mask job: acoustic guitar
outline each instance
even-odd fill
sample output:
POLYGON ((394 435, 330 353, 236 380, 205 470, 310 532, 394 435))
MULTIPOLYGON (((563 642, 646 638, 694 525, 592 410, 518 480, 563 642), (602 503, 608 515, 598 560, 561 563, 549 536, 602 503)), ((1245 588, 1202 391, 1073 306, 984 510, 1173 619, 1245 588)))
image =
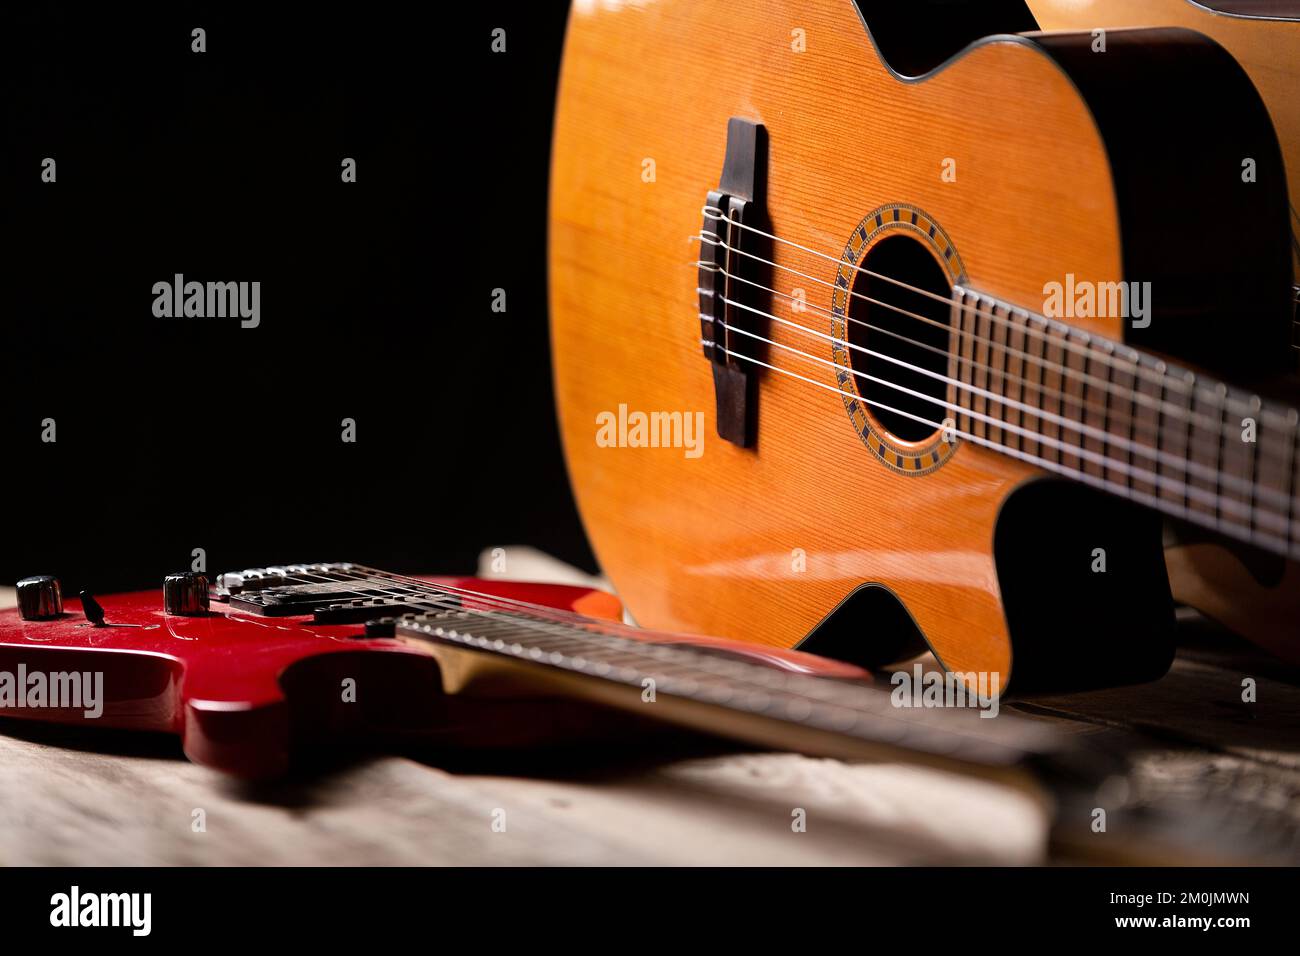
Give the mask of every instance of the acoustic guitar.
POLYGON ((558 96, 551 190, 550 259, 553 360, 562 437, 580 509, 599 559, 638 622, 797 647, 875 668, 929 648, 949 671, 988 673, 1024 692, 1157 678, 1173 656, 1173 609, 1162 549, 1162 514, 1281 559, 1300 556, 1296 519, 1299 414, 1273 387, 1289 366, 1291 247, 1285 165, 1267 109, 1240 64, 1207 36, 1176 28, 1112 31, 1102 53, 1090 33, 984 34, 978 4, 925 4, 928 24, 909 23, 901 5, 833 0, 739 4, 666 0, 650 5, 577 4, 572 11, 558 96))

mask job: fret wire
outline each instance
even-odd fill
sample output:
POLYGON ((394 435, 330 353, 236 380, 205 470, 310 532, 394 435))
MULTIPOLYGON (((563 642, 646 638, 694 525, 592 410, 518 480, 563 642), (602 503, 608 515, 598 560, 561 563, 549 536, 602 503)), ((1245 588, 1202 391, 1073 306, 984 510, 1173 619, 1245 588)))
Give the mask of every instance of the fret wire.
POLYGON ((1092 427, 1091 422, 1096 412, 1095 404, 1088 401, 1089 389, 1096 387, 1089 384, 1089 379, 1095 377, 1088 374, 1088 370, 1095 361, 1095 346, 1089 337, 1083 336, 1080 341, 1085 347, 1079 351, 1077 385, 1078 390, 1077 405, 1078 420, 1080 426, 1075 438, 1081 451, 1095 451, 1102 461, 1081 455, 1081 470, 1096 477, 1104 477, 1106 462, 1109 456, 1105 444, 1106 439, 1090 434, 1084 426, 1092 427), (1100 448, 1093 447, 1100 443, 1100 448))
MULTIPOLYGON (((995 395, 1001 395, 1005 388, 1005 377, 998 363, 1006 360, 1006 343, 1005 336, 1007 325, 999 322, 990 335, 990 369, 988 375, 988 389, 995 395), (1000 352, 998 338, 1000 333, 1002 337, 1000 352)), ((990 416, 997 420, 1006 416, 1006 404, 992 398, 989 403, 990 416)), ((1001 444, 1005 442, 1005 430, 994 425, 990 430, 990 439, 996 443, 1001 444)), ((997 306, 993 305, 990 311, 996 317, 997 306)))
MULTIPOLYGON (((1045 338, 1045 357, 1052 362, 1053 369, 1050 387, 1056 402, 1053 414, 1065 418, 1064 404, 1065 362, 1065 350, 1064 338, 1058 327, 1050 327, 1045 338), (1059 362, 1053 357, 1052 348, 1057 349, 1060 357, 1059 362)), ((1063 457, 1064 450, 1060 445, 1050 444, 1054 458, 1054 463, 1066 467, 1063 457)), ((1062 434, 1062 428, 1054 422, 1051 431, 1046 437, 1058 442, 1062 434)))
MULTIPOLYGON (((1195 394, 1193 389, 1188 389, 1185 393, 1187 403, 1186 407, 1189 413, 1185 418, 1185 422, 1181 423, 1181 429, 1183 456, 1191 460, 1194 422, 1190 414, 1194 406, 1195 394)), ((1182 489, 1182 505, 1185 511, 1191 512, 1190 504, 1191 498, 1190 491, 1192 486, 1190 482, 1186 482, 1182 489)))
MULTIPOLYGON (((1016 390, 1014 401, 1019 404, 1025 404, 1025 364, 1022 356, 1025 342, 1025 332, 1023 324, 1019 322, 1011 322, 1007 339, 1008 347, 1008 372, 1016 390), (1011 362, 1015 363, 1013 371, 1011 362)), ((1015 405, 1010 405, 1007 410, 1008 419, 1014 415, 1015 420, 1011 424, 1018 426, 1024 425, 1024 417, 1020 409, 1015 405)), ((1023 439, 1014 428, 1008 431, 1008 446, 1018 450, 1023 445, 1023 439)))
MULTIPOLYGON (((1217 493, 1216 488, 1222 419, 1216 410, 1216 433, 1211 435, 1193 425, 1189 433, 1188 457, 1195 461, 1209 460, 1214 462, 1216 478, 1202 480, 1198 478, 1192 486, 1205 493, 1203 498, 1199 496, 1190 509, 1208 521, 1211 528, 1219 528, 1222 523, 1222 499, 1217 493)), ((1197 408, 1213 404, 1206 399, 1206 390, 1198 386, 1191 390, 1191 406, 1194 414, 1197 408)))
MULTIPOLYGON (((1073 381, 1072 369, 1069 364, 1073 354, 1068 348, 1070 333, 1057 330, 1061 369, 1057 386, 1059 393, 1056 397, 1056 413, 1067 422, 1072 421, 1071 413, 1073 405, 1069 390, 1073 381)), ((1056 448, 1057 462, 1064 467, 1074 470, 1082 470, 1069 461, 1070 455, 1066 447, 1071 439, 1071 429, 1060 423, 1055 436, 1062 444, 1056 448)))
MULTIPOLYGON (((976 366, 974 361, 977 347, 975 339, 977 318, 968 296, 962 314, 963 327, 966 331, 963 343, 963 351, 968 359, 964 368, 965 381, 973 388, 975 384, 976 366)), ((973 391, 964 391, 959 396, 962 407, 972 411, 972 400, 974 395, 973 391)), ((968 412, 963 417, 962 431, 969 433, 973 430, 974 420, 968 412)))
POLYGON ((955 294, 950 308, 949 327, 948 372, 949 383, 946 388, 946 395, 954 409, 951 417, 958 429, 964 430, 964 412, 960 387, 965 383, 961 360, 964 349, 964 327, 963 316, 965 311, 963 297, 959 294, 955 294))
MULTIPOLYGON (((1111 432, 1111 410, 1112 406, 1111 393, 1114 377, 1115 365, 1113 361, 1102 362, 1105 371, 1106 388, 1102 389, 1102 405, 1099 422, 1099 429, 1104 435, 1109 436, 1111 432)), ((1111 457, 1109 447, 1110 443, 1108 438, 1102 438, 1100 442, 1100 449, 1103 459, 1108 461, 1111 457)), ((1113 348, 1107 343, 1102 346, 1104 353, 1113 359, 1113 348)), ((1106 477, 1108 469, 1107 464, 1101 464, 1099 473, 1099 477, 1106 477)))
MULTIPOLYGON (((1163 428, 1163 406, 1159 406, 1156 411, 1155 429, 1153 439, 1157 446, 1168 443, 1160 441, 1162 434, 1166 434, 1163 428)), ((1158 384, 1160 397, 1162 401, 1167 398, 1169 378, 1165 375, 1161 375, 1158 384)), ((1160 464, 1157 460, 1156 469, 1156 484, 1155 489, 1157 495, 1161 494, 1160 487, 1160 464)))
POLYGON ((1248 530, 1254 531, 1256 527, 1255 503, 1260 490, 1251 465, 1252 447, 1258 444, 1245 441, 1241 429, 1245 426, 1233 424, 1233 417, 1225 405, 1222 409, 1223 426, 1218 448, 1219 470, 1215 483, 1216 493, 1240 505, 1243 513, 1242 522, 1248 530))
MULTIPOLYGON (((1127 389, 1133 400, 1130 408, 1126 414, 1127 424, 1127 447, 1129 469, 1123 469, 1123 476, 1127 487, 1131 490, 1133 486, 1131 467, 1134 461, 1134 451, 1133 447, 1137 440, 1136 371, 1130 372, 1125 369, 1126 374, 1130 374, 1127 389)), ((1120 387, 1123 391, 1125 387, 1121 384, 1120 387)))
MULTIPOLYGON (((976 365, 972 379, 975 387, 988 392, 988 351, 990 342, 987 329, 990 321, 987 315, 979 309, 976 303, 975 324, 975 347, 976 365)), ((976 418, 973 423, 974 433, 979 437, 988 438, 988 420, 979 416, 987 416, 988 403, 986 395, 975 393, 971 405, 976 418)))
MULTIPOLYGON (((1084 383, 1081 376, 1086 374, 1086 360, 1087 352, 1082 350, 1071 350, 1064 357, 1067 372, 1072 373, 1067 376, 1063 373, 1065 395, 1062 403, 1068 403, 1067 419, 1082 425, 1084 416, 1082 402, 1084 383), (1076 397, 1076 388, 1080 391, 1076 397)), ((1063 454, 1068 454, 1072 460, 1068 463, 1068 467, 1091 474, 1089 467, 1093 463, 1080 454, 1062 449, 1063 454)), ((1076 442, 1082 451, 1085 435, 1082 428, 1072 429, 1067 446, 1076 442)), ((1071 337, 1068 332, 1065 336, 1067 340, 1071 337)))
MULTIPOLYGON (((1038 387, 1038 406, 1041 411, 1046 411, 1046 359, 1047 337, 1040 334, 1035 340, 1037 344, 1038 354, 1037 359, 1033 364, 1037 372, 1036 378, 1038 387)), ((1037 457, 1045 457, 1042 453, 1043 445, 1042 441, 1035 439, 1033 454, 1037 457)))

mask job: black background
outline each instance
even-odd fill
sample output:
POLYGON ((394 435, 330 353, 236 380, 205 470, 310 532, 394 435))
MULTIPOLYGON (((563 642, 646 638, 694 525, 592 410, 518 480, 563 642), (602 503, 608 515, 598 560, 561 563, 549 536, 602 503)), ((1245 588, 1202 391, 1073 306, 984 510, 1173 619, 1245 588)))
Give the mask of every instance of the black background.
POLYGON ((0 525, 0 581, 34 573, 57 573, 68 590, 153 586, 204 547, 210 571, 293 561, 354 560, 405 571, 471 571, 480 549, 525 541, 588 567, 593 566, 568 487, 554 416, 546 328, 545 211, 551 121, 566 11, 564 3, 478 3, 295 9, 25 5, 4 15, 0 232, 3 236, 4 521, 0 525), (243 330, 236 319, 155 319, 152 286, 179 273, 198 281, 261 281, 261 326, 243 330), (357 159, 357 183, 340 182, 342 158, 357 159), (41 161, 57 160, 57 184, 41 183, 41 161), (507 313, 491 312, 492 289, 507 289, 507 313), (207 53, 190 51, 195 26, 207 30, 207 53), (356 444, 340 441, 344 417, 357 420, 356 444), (508 31, 505 54, 490 50, 494 27, 508 31), (57 422, 57 443, 41 442, 41 420, 57 422))
MULTIPOLYGON (((422 939, 445 927, 484 929, 497 947, 556 948, 572 943, 577 923, 556 915, 581 912, 581 932, 593 939, 627 936, 629 919, 662 920, 642 903, 665 896, 662 871, 627 869, 608 874, 551 868, 543 881, 530 868, 462 868, 450 873, 384 868, 129 868, 0 868, 0 909, 8 942, 110 948, 195 947, 195 942, 242 949, 279 943, 369 950, 403 933, 422 939), (135 938, 127 928, 50 927, 51 897, 76 884, 81 893, 151 892, 151 935, 135 938)), ((1018 939, 1112 941, 1126 937, 1139 943, 1168 937, 1182 951, 1202 951, 1186 945, 1191 938, 1214 941, 1216 952, 1234 952, 1236 942, 1273 925, 1272 939, 1293 923, 1294 876, 1290 868, 1124 868, 1063 866, 988 868, 810 868, 799 874, 799 891, 814 900, 820 917, 861 913, 867 899, 875 927, 949 953, 955 940, 966 949, 999 917, 1018 939), (1162 894, 1209 892, 1249 893, 1249 902, 1217 906, 1112 903, 1111 894, 1162 894), (1194 929, 1116 927, 1116 917, 1249 917, 1250 927, 1194 929)), ((731 894, 757 900, 772 896, 773 873, 761 867, 675 869, 670 915, 675 925, 690 927, 692 947, 704 951, 792 951, 809 947, 809 923, 801 912, 723 915, 718 887, 724 880, 731 894)))

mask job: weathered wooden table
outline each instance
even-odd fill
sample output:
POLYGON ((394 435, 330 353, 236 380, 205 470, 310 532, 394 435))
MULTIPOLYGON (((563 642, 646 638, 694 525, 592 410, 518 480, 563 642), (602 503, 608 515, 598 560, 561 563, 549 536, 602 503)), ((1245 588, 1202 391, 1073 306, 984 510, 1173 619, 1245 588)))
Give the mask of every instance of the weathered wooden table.
MULTIPOLYGON (((0 721, 0 864, 767 864, 1048 863, 1044 814, 1029 799, 991 784, 900 764, 851 764, 790 754, 741 752, 692 738, 630 744, 622 753, 590 748, 543 760, 377 756, 323 770, 310 777, 253 786, 189 763, 171 738, 0 721), (806 831, 791 827, 796 809, 806 813, 806 831)), ((1183 648, 1171 673, 1156 684, 1033 701, 1016 708, 1084 735, 1119 726, 1153 732, 1161 742, 1142 762, 1141 776, 1152 784, 1194 794, 1228 790, 1300 829, 1300 674, 1188 617, 1183 648), (1257 680, 1257 702, 1241 702, 1243 677, 1257 680)), ((510 564, 518 576, 576 581, 575 575, 520 551, 510 564)))

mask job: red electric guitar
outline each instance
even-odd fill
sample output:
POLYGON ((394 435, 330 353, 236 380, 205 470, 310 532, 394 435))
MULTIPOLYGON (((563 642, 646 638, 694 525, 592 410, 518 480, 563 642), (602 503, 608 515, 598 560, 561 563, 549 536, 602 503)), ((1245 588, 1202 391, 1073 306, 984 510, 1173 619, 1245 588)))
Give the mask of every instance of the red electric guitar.
POLYGON ((521 745, 599 732, 626 742, 639 727, 674 725, 761 746, 848 759, 899 759, 986 778, 1031 793, 1054 811, 1053 842, 1063 854, 1121 862, 1293 861, 1298 855, 1290 839, 1258 840, 1258 808, 1150 801, 1103 784, 1127 772, 1137 741, 1114 739, 1104 747, 996 708, 997 695, 936 708, 899 706, 896 689, 874 685, 869 672, 797 651, 644 630, 620 624, 621 606, 611 595, 582 588, 458 578, 412 578, 350 564, 309 564, 221 574, 213 588, 202 574, 171 575, 162 590, 64 602, 54 577, 19 581, 19 608, 0 612, 0 716, 176 733, 191 760, 247 778, 284 773, 297 751, 354 734, 398 734, 460 746, 521 745), (54 687, 67 691, 86 673, 98 675, 96 701, 55 699, 54 687), (44 687, 40 700, 6 701, 6 687, 44 687), (1106 808, 1110 828, 1100 836, 1090 827, 1098 807, 1106 808))
MULTIPOLYGON (((19 581, 19 607, 0 612, 0 716, 179 734, 191 760, 243 777, 268 777, 286 772, 295 747, 306 749, 342 736, 411 734, 478 745, 502 739, 525 744, 519 729, 532 727, 550 738, 579 730, 519 722, 505 703, 477 709, 468 696, 448 705, 434 660, 420 648, 395 641, 392 625, 375 620, 448 602, 489 613, 521 609, 564 612, 566 621, 620 621, 622 606, 611 594, 578 587, 459 578, 410 578, 345 563, 270 567, 220 575, 214 588, 202 574, 169 575, 162 593, 147 591, 63 602, 57 579, 48 576, 19 581), (86 707, 17 706, 4 698, 3 678, 81 672, 102 672, 103 712, 88 718, 86 707)), ((715 639, 662 636, 770 666, 837 678, 871 679, 860 669, 810 655, 715 639)))

